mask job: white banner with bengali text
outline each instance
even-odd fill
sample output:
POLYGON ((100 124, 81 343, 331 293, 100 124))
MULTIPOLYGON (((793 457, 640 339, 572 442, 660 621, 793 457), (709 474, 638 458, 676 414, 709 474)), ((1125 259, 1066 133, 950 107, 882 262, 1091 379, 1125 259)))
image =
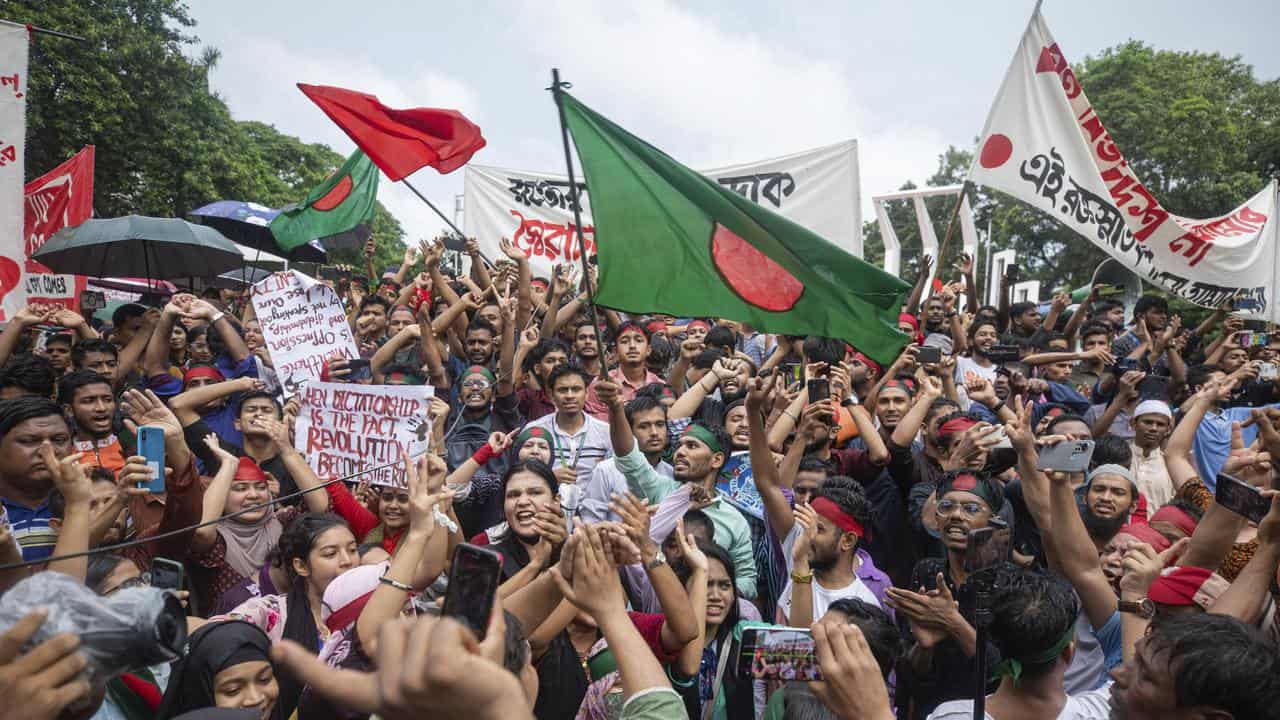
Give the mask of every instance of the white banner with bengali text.
POLYGON ((26 304, 24 221, 25 206, 24 193, 24 163, 26 94, 28 86, 28 54, 29 32, 26 26, 0 21, 0 322, 6 322, 26 304))
POLYGON ((319 379, 325 361, 332 357, 357 358, 359 354, 343 305, 333 289, 299 272, 291 270, 272 274, 252 286, 251 298, 275 372, 287 397, 292 397, 306 383, 319 379))
MULTIPOLYGON (((511 238, 517 247, 529 253, 535 276, 549 278, 555 265, 579 260, 580 254, 574 227, 573 202, 579 201, 588 255, 594 252, 594 228, 591 224, 589 190, 579 176, 577 192, 571 192, 566 176, 468 164, 464 184, 464 230, 469 237, 475 237, 485 255, 494 260, 503 258, 498 245, 501 237, 511 238)), ((768 160, 701 171, 705 175, 741 195, 800 224, 853 255, 862 257, 858 159, 856 139, 768 160)))
POLYGON ((401 462, 402 452, 417 456, 427 450, 432 436, 429 409, 435 388, 425 385, 369 385, 342 383, 309 382, 301 390, 299 396, 301 402, 296 425, 295 446, 321 480, 344 477, 366 470, 371 471, 349 480, 356 483, 368 480, 375 485, 407 487, 401 462))
POLYGON ((1127 266, 1147 282, 1200 306, 1217 307, 1237 296, 1244 298, 1248 315, 1273 321, 1280 320, 1275 294, 1280 274, 1277 264, 1280 230, 1277 218, 1277 185, 1274 181, 1235 210, 1216 218, 1192 219, 1171 214, 1139 180, 1099 118, 1041 15, 1034 14, 991 109, 970 174, 973 181, 1006 192, 1055 218, 1127 266))

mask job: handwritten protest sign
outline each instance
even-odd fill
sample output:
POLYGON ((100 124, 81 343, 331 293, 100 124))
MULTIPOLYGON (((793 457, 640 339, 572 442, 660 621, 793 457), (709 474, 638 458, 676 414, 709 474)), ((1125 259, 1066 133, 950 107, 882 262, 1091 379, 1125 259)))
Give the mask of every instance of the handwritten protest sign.
POLYGON ((358 352, 343 306, 336 293, 329 287, 295 271, 286 271, 273 274, 252 286, 252 302, 277 374, 287 396, 295 395, 302 384, 319 379, 324 362, 335 355, 346 358, 358 357, 358 352))
MULTIPOLYGON (((434 390, 431 386, 365 385, 312 381, 298 391, 301 404, 296 427, 295 446, 321 479, 340 477, 400 460, 402 449, 413 456, 427 450, 432 435, 428 410, 434 390)), ((369 479, 374 485, 406 486, 403 469, 397 464, 360 476, 357 480, 369 479)))

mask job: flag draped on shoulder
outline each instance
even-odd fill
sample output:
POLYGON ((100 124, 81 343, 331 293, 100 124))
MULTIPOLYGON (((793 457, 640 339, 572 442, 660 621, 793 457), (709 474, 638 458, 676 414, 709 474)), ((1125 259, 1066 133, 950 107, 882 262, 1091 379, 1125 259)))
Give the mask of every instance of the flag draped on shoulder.
POLYGON ((383 104, 373 95, 335 87, 310 85, 299 83, 298 87, 310 99, 358 145, 391 180, 398 181, 429 165, 444 175, 466 164, 474 154, 486 144, 479 127, 455 110, 428 108, 394 109, 383 104))
POLYGON ((877 361, 888 365, 907 340, 897 329, 897 318, 909 285, 847 253, 803 227, 756 204, 711 179, 692 171, 563 92, 558 95, 590 190, 600 275, 597 301, 602 305, 632 312, 661 312, 679 316, 714 316, 745 322, 764 332, 798 335, 818 335, 845 340, 877 361))
POLYGON ((1038 11, 1031 19, 991 109, 969 175, 973 181, 1002 191, 1043 211, 1094 244, 1147 281, 1195 304, 1216 308, 1236 296, 1253 299, 1256 316, 1280 321, 1280 310, 1274 301, 1275 289, 1280 286, 1280 271, 1277 267, 1280 227, 1277 221, 1277 184, 1273 182, 1238 208, 1220 217, 1205 219, 1184 218, 1167 211, 1140 180, 1112 138, 1038 11))
POLYGON ((333 249, 358 246, 368 239, 375 207, 378 182, 378 170, 364 153, 358 150, 345 160, 343 165, 322 183, 311 190, 302 202, 283 209, 269 226, 279 248, 288 252, 312 240, 319 240, 326 248, 333 249))

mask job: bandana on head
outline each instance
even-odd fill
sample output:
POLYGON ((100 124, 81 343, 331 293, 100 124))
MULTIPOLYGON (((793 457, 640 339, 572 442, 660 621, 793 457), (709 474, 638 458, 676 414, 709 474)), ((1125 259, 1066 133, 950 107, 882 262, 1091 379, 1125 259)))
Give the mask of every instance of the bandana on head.
POLYGON ((837 504, 825 497, 817 497, 810 504, 811 508, 818 514, 830 521, 843 531, 855 534, 859 538, 867 537, 862 524, 839 508, 837 504))
POLYGON ((206 378, 212 379, 216 382, 221 382, 225 381, 225 377, 216 368, 208 366, 199 366, 188 370, 184 373, 183 378, 184 386, 190 383, 193 379, 206 378))
POLYGON ((644 328, 638 324, 633 322, 626 322, 619 326, 614 336, 615 342, 625 334, 629 332, 637 333, 647 340, 647 335, 644 328))
POLYGON ((264 482, 268 479, 265 473, 253 459, 247 456, 241 456, 238 461, 238 465, 233 479, 237 481, 264 482))
POLYGON ((687 324, 686 328, 686 332, 696 327, 701 327, 704 329, 709 330, 710 326, 707 322, 700 320, 693 320, 687 324))
POLYGON ((661 320, 653 320, 647 323, 646 329, 649 334, 663 332, 667 329, 667 324, 661 320))
POLYGON ((705 427, 696 423, 688 426, 681 437, 691 437, 707 445, 713 453, 720 453, 724 450, 713 433, 705 427))
POLYGON ((539 438, 545 441, 550 448, 551 454, 553 461, 558 457, 558 449, 554 434, 541 427, 526 427, 523 431, 518 434, 512 446, 512 451, 518 455, 519 451, 527 441, 533 438, 539 438))
POLYGON ((1149 587, 1147 595, 1153 602, 1175 606, 1188 606, 1195 605, 1207 611, 1230 584, 1225 579, 1208 569, 1198 567, 1180 566, 1166 569, 1149 587))
POLYGON ((1122 534, 1130 535, 1136 539, 1149 545, 1157 552, 1162 552, 1170 547, 1172 543, 1161 534, 1144 523, 1131 523, 1124 526, 1118 531, 1117 535, 1122 534))
POLYGON ((977 496, 985 502, 993 514, 998 512, 1003 504, 1003 496, 989 479, 981 477, 970 472, 960 472, 956 473, 948 473, 939 483, 936 490, 936 496, 940 501, 947 493, 960 491, 967 492, 977 496))
POLYGON ((1188 536, 1193 535, 1198 522, 1190 515, 1178 507, 1171 505, 1165 505, 1148 518, 1148 523, 1159 522, 1166 522, 1178 528, 1188 536))
POLYGON ((908 324, 912 329, 911 337, 916 344, 921 344, 924 339, 923 335, 920 331, 920 326, 919 321, 913 314, 902 312, 899 316, 899 325, 904 324, 908 324))
POLYGON ((906 379, 889 379, 882 386, 882 391, 894 389, 901 390, 910 397, 914 397, 915 385, 913 381, 906 379))
POLYGON ((956 417, 943 423, 939 428, 938 433, 940 437, 946 437, 964 432, 977 425, 979 421, 966 417, 956 417))
POLYGON ((492 371, 483 366, 477 365, 472 365, 464 372, 463 377, 476 374, 481 375, 487 379, 491 385, 496 383, 496 378, 492 371))
POLYGON ((859 351, 854 351, 851 357, 856 361, 860 362, 877 375, 883 374, 883 367, 878 363, 859 351))

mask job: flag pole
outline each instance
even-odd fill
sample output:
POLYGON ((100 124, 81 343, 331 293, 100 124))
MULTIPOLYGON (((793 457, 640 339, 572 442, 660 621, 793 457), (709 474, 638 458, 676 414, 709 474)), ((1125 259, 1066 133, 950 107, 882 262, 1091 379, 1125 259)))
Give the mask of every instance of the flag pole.
POLYGON ((967 193, 973 186, 972 181, 966 178, 966 179, 960 190, 957 200, 952 210, 942 243, 941 243, 936 261, 939 276, 941 275, 943 258, 953 233, 960 209, 966 197, 967 193))
MULTIPOLYGON (((433 203, 405 178, 401 178, 400 182, 407 187, 421 200, 437 214, 459 238, 465 239, 466 235, 433 203)), ((496 268, 496 264, 481 252, 479 254, 481 258, 489 267, 496 268)))
POLYGON ((569 133, 567 127, 562 99, 563 90, 572 87, 571 83, 561 82, 558 68, 553 68, 551 89, 557 108, 571 198, 575 228, 583 273, 583 279, 586 286, 589 316, 594 330, 601 362, 600 369, 600 377, 607 377, 606 351, 601 334, 596 310, 595 293, 587 264, 587 253, 580 212, 580 205, 577 199, 577 186, 571 159, 569 133))

